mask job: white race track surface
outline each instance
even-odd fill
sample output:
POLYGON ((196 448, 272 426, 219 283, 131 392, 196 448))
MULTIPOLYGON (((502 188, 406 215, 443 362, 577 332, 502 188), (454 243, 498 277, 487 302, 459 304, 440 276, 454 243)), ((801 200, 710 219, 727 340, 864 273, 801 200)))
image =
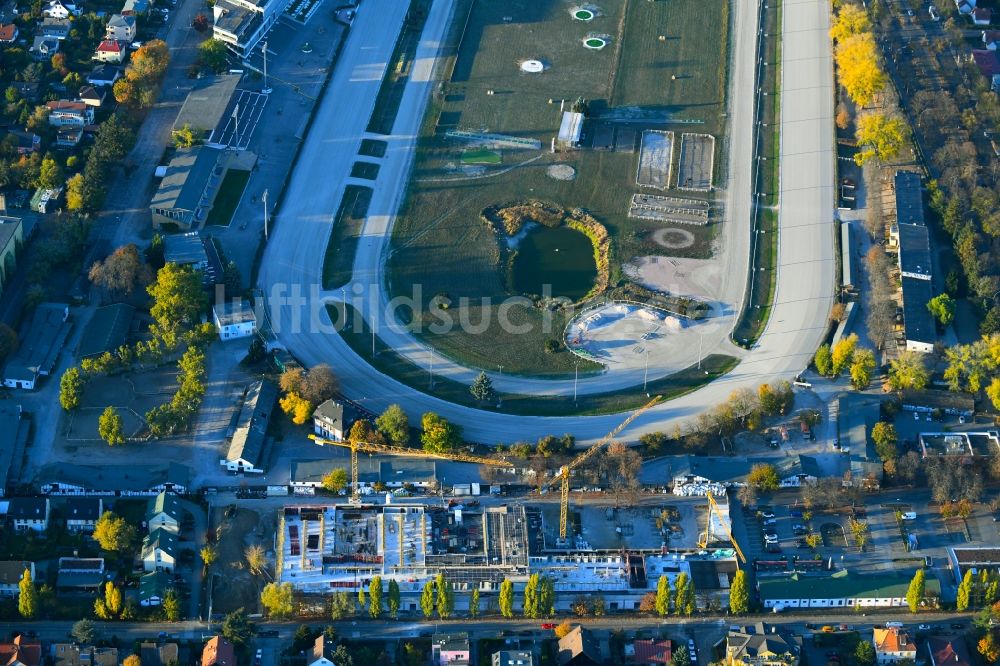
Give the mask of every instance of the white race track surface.
MULTIPOLYGON (((295 167, 260 271, 260 284, 269 300, 270 322, 280 342, 307 366, 323 362, 333 365, 346 395, 377 413, 390 403, 400 403, 413 420, 431 410, 462 426, 467 440, 489 443, 570 432, 583 442, 597 440, 616 426, 623 416, 542 418, 505 415, 455 405, 414 390, 378 372, 355 354, 331 328, 322 303, 341 299, 341 290, 322 293, 320 277, 327 238, 405 13, 405 4, 394 0, 367 0, 361 7, 295 167)), ((831 45, 827 36, 829 4, 821 0, 787 3, 783 11, 782 127, 779 264, 779 281, 770 323, 758 344, 730 374, 703 388, 646 412, 622 434, 627 438, 669 428, 724 400, 732 390, 792 376, 804 368, 823 335, 833 295, 833 149, 831 45)), ((381 274, 391 223, 406 189, 415 140, 431 90, 434 59, 451 17, 455 0, 435 0, 418 49, 416 64, 402 101, 392 137, 378 137, 389 141, 355 260, 351 300, 370 322, 374 312, 380 337, 397 351, 427 367, 433 356, 436 369, 452 367, 456 379, 472 378, 476 371, 459 368, 414 340, 401 327, 386 326, 381 274)), ((749 164, 751 159, 754 40, 757 24, 757 5, 746 0, 735 0, 730 101, 730 181, 727 186, 730 223, 745 224, 750 204, 749 164)), ((745 275, 745 249, 735 242, 727 251, 728 280, 741 285, 745 275)), ((494 376, 494 385, 503 392, 518 392, 525 379, 494 376)), ((572 382, 551 382, 550 393, 567 393, 572 382)), ((598 377, 585 390, 602 390, 598 377)))

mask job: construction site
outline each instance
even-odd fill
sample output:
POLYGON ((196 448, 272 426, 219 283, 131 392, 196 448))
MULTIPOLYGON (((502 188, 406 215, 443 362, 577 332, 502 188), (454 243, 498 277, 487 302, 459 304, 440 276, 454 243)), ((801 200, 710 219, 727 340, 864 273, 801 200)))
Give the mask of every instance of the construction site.
POLYGON ((694 579, 700 593, 724 603, 737 566, 736 553, 727 542, 728 525, 719 525, 707 542, 704 533, 705 510, 670 510, 659 506, 642 508, 646 521, 636 520, 628 535, 607 519, 604 507, 574 511, 572 521, 583 526, 582 532, 597 542, 590 544, 581 536, 560 547, 558 514, 532 506, 492 506, 362 505, 353 503, 323 506, 287 506, 280 515, 276 546, 278 579, 304 594, 325 594, 339 590, 350 592, 368 588, 375 575, 399 583, 402 611, 417 611, 422 587, 440 573, 447 578, 456 592, 456 610, 466 609, 471 591, 478 588, 483 605, 496 604, 496 595, 504 578, 513 582, 517 598, 531 574, 541 574, 554 580, 558 608, 567 610, 579 595, 601 595, 610 609, 636 609, 645 593, 653 591, 661 574, 674 578, 684 572, 694 579))

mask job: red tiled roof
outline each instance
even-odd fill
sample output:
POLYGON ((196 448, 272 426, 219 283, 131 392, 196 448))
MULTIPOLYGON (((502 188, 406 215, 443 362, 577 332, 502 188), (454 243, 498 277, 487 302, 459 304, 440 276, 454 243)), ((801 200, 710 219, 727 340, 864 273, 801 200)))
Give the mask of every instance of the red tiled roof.
POLYGON ((983 43, 989 44, 1000 40, 1000 31, 996 30, 988 30, 983 32, 983 43))
POLYGON ((908 632, 894 627, 882 629, 877 627, 873 631, 874 643, 877 651, 882 652, 916 652, 916 647, 910 638, 908 632))
POLYGON ((11 643, 0 644, 0 666, 12 666, 18 664, 23 664, 26 666, 39 666, 41 662, 41 645, 37 643, 21 643, 22 636, 18 635, 11 643))
POLYGON ((973 58, 977 66, 984 76, 991 77, 1000 73, 1000 61, 995 51, 987 50, 972 50, 973 58))
POLYGON ((84 111, 86 108, 86 104, 81 101, 60 100, 56 101, 50 101, 45 104, 50 111, 63 110, 84 111))
POLYGON ((103 40, 97 48, 97 52, 105 52, 120 53, 122 50, 122 45, 118 41, 112 40, 103 40))
POLYGON ((956 636, 928 638, 928 648, 934 666, 972 666, 963 638, 956 636))
POLYGON ((226 639, 220 636, 215 636, 208 641, 204 647, 202 657, 202 666, 236 666, 236 661, 234 647, 232 643, 226 639))
POLYGON ((973 12, 973 16, 975 20, 991 21, 992 10, 988 8, 982 7, 976 7, 973 12))
POLYGON ((641 639, 643 640, 635 640, 633 644, 634 650, 634 656, 633 660, 637 663, 644 664, 656 663, 669 664, 672 658, 671 642, 668 640, 662 640, 658 641, 641 639))
POLYGON ((17 30, 15 24, 7 24, 5 25, 0 25, 0 41, 4 41, 6 42, 13 41, 16 35, 17 30))

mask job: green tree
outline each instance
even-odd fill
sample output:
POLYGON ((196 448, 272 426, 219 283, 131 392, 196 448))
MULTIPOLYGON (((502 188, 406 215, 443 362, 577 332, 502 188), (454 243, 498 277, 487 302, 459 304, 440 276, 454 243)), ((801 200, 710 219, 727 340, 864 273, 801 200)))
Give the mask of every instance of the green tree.
POLYGON ((388 608, 390 616, 394 619, 397 617, 400 608, 401 598, 400 589, 397 582, 393 579, 390 579, 388 587, 388 608))
POLYGON ((480 608, 480 595, 478 587, 472 590, 469 603, 469 612, 471 617, 474 618, 478 617, 480 608))
POLYGON ((890 361, 889 374, 889 385, 894 391, 910 390, 921 390, 928 385, 930 376, 921 353, 912 351, 907 351, 900 354, 897 358, 890 361))
POLYGON ((237 646, 247 645, 256 631, 256 627, 249 619, 243 608, 231 612, 224 617, 221 629, 222 636, 237 646))
POLYGON ((357 595, 358 604, 362 613, 364 612, 367 607, 367 596, 365 591, 363 587, 359 587, 357 595))
POLYGON ((409 440, 409 424, 407 416, 399 404, 391 404, 385 410, 374 422, 379 432, 390 442, 396 445, 405 445, 409 440))
POLYGON ((85 382, 78 368, 74 366, 67 369, 63 374, 60 380, 60 392, 59 396, 60 404, 64 410, 71 411, 75 409, 79 406, 85 382))
POLYGON ((860 165, 871 160, 882 162, 895 157, 907 142, 909 135, 908 127, 905 120, 899 114, 877 111, 871 111, 860 115, 857 120, 856 139, 860 150, 855 154, 855 161, 860 165))
POLYGON ((864 390, 868 388, 870 384, 872 375, 877 365, 874 353, 870 349, 864 348, 860 348, 855 351, 850 367, 850 374, 853 387, 858 390, 864 390))
POLYGON ((108 610, 112 616, 116 616, 120 615, 122 608, 122 595, 120 590, 111 580, 105 583, 105 603, 108 610))
POLYGON ((883 462, 896 459, 898 455, 897 445, 898 437, 896 430, 893 424, 880 421, 873 426, 870 434, 875 447, 876 452, 883 462))
POLYGON ((162 604, 165 619, 169 622, 175 622, 180 620, 182 616, 180 599, 174 589, 169 589, 165 595, 162 604))
POLYGON ((290 582, 280 583, 276 583, 272 582, 265 585, 261 593, 260 598, 262 606, 267 610, 269 617, 276 618, 285 618, 291 615, 294 610, 293 588, 290 582))
POLYGON ((747 614, 750 610, 750 593, 745 573, 742 569, 737 571, 730 589, 729 599, 730 611, 734 614, 747 614))
POLYGON ((116 409, 112 406, 107 406, 99 418, 98 425, 98 430, 99 436, 111 446, 117 446, 125 443, 126 440, 123 429, 123 419, 116 409))
POLYGON ((768 491, 776 490, 780 485, 780 478, 776 468, 770 464, 754 464, 747 477, 747 482, 750 486, 759 490, 768 491))
POLYGON ((185 123, 180 129, 172 131, 172 138, 175 148, 189 148, 193 146, 195 142, 195 137, 189 123, 185 123))
POLYGON ((909 585, 906 597, 907 603, 911 613, 916 613, 919 609, 921 603, 924 599, 925 595, 925 571, 922 569, 918 569, 912 579, 909 585))
POLYGON ((54 189, 64 186, 65 176, 62 168, 56 159, 48 154, 42 161, 38 181, 39 188, 50 189, 54 189))
POLYGON ((202 547, 199 554, 204 566, 209 569, 217 560, 218 556, 217 548, 214 545, 208 544, 206 546, 202 547))
POLYGON ((199 62, 202 68, 214 73, 221 73, 228 67, 228 53, 225 43, 217 39, 211 38, 201 43, 199 50, 199 62))
POLYGON ((135 528, 127 523, 124 518, 118 516, 112 512, 106 510, 96 522, 93 537, 104 551, 121 553, 130 549, 136 538, 135 528))
POLYGON ((928 310, 932 315, 943 327, 947 327, 954 320, 956 305, 955 300, 946 293, 941 293, 927 302, 926 306, 928 310))
POLYGON ((93 644, 97 638, 97 628, 93 621, 85 618, 74 623, 70 633, 73 639, 78 643, 84 645, 93 644))
POLYGON ((421 610, 425 619, 429 619, 433 615, 435 608, 435 581, 431 580, 426 582, 422 590, 420 601, 421 610))
POLYGON ((512 619, 513 615, 514 591, 512 582, 504 578, 501 584, 499 591, 499 598, 498 602, 500 611, 503 617, 512 619))
POLYGON ((335 494, 339 494, 347 485, 348 481, 346 469, 340 468, 335 468, 322 478, 322 487, 326 490, 335 494))
POLYGON ((350 616, 355 611, 355 604, 350 594, 344 591, 337 591, 331 597, 331 616, 333 620, 339 620, 350 616))
POLYGON ((205 300, 200 274, 187 265, 183 266, 167 262, 157 273, 156 280, 146 289, 154 302, 150 310, 150 314, 154 320, 154 324, 150 329, 154 336, 160 339, 167 349, 174 349, 179 341, 179 334, 196 323, 204 307, 205 300))
POLYGON ((537 618, 539 614, 538 609, 538 601, 540 582, 540 578, 539 574, 532 574, 529 578, 525 586, 523 593, 522 610, 524 617, 529 618, 537 618))
POLYGON ((482 370, 470 387, 470 392, 477 401, 484 402, 493 400, 495 394, 491 379, 482 370))
POLYGON ((691 661, 689 653, 685 646, 678 645, 678 649, 672 650, 671 666, 691 666, 691 661))
POLYGON ((38 607, 37 591, 34 585, 30 569, 26 568, 23 573, 19 583, 18 606, 18 610, 21 617, 27 620, 33 619, 37 613, 38 607))
POLYGON ((855 649, 854 655, 856 666, 874 666, 876 657, 874 646, 869 640, 860 640, 855 649))
POLYGON ((381 576, 374 576, 369 586, 369 612, 372 618, 377 619, 382 613, 382 603, 383 585, 381 576))
POLYGON ((551 617, 555 615, 555 595, 554 580, 546 575, 541 580, 539 595, 539 611, 541 615, 551 617))
POLYGON ((461 444, 461 432, 459 427, 451 423, 442 417, 432 412, 423 413, 421 424, 422 428, 421 441, 424 451, 435 453, 444 453, 452 451, 461 444))
POLYGON ((814 358, 814 365, 819 375, 828 376, 832 373, 832 361, 831 350, 829 345, 824 344, 817 349, 814 358))
POLYGON ((956 610, 961 613, 970 609, 975 583, 971 569, 966 571, 962 581, 957 588, 956 605, 956 610))
POLYGON ((840 375, 842 371, 850 366, 858 341, 858 336, 854 333, 839 340, 831 349, 831 371, 834 376, 840 375))
POLYGON ((668 615, 670 610, 671 590, 668 576, 662 573, 658 580, 655 601, 655 607, 656 613, 662 617, 668 615))
POLYGON ((676 578, 676 598, 675 605, 677 613, 687 616, 693 615, 695 608, 695 592, 693 583, 687 574, 683 572, 676 578))
POLYGON ((441 619, 447 619, 453 614, 454 608, 454 591, 451 582, 447 580, 443 573, 438 573, 435 584, 437 596, 436 604, 438 614, 441 619))

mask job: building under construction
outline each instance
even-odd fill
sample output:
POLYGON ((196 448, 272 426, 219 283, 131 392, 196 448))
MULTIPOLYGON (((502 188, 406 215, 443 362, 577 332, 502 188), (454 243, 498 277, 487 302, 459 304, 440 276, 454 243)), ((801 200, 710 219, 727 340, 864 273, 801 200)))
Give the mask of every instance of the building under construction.
POLYGON ((672 552, 664 548, 636 550, 628 547, 549 550, 541 538, 540 513, 520 506, 474 507, 433 507, 421 505, 344 505, 286 507, 282 512, 276 544, 278 577, 303 593, 326 594, 339 589, 352 592, 367 587, 374 576, 395 580, 401 589, 401 609, 415 611, 424 584, 442 572, 456 589, 456 609, 465 609, 472 589, 479 589, 483 606, 496 605, 496 594, 504 578, 514 582, 517 602, 529 576, 536 573, 554 580, 559 610, 568 609, 579 597, 600 595, 609 610, 637 609, 643 596, 654 589, 663 574, 672 580, 684 572, 692 578, 702 598, 713 598, 724 604, 738 564, 731 549, 672 552))

